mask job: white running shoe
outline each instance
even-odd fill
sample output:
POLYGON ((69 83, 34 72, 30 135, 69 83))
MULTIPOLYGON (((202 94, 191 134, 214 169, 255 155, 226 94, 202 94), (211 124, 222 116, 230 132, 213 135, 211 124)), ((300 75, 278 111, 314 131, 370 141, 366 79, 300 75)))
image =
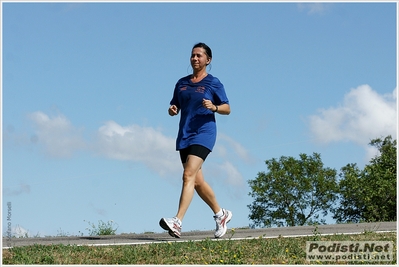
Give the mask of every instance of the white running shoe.
POLYGON ((226 234, 227 230, 227 223, 231 220, 232 216, 232 212, 225 209, 221 209, 223 210, 223 215, 219 217, 215 216, 214 215, 215 222, 216 220, 216 225, 215 238, 219 238, 226 234))
POLYGON ((181 227, 182 223, 181 222, 177 217, 172 217, 174 218, 162 218, 159 223, 159 224, 164 230, 168 231, 169 235, 176 238, 180 238, 181 234, 181 227))

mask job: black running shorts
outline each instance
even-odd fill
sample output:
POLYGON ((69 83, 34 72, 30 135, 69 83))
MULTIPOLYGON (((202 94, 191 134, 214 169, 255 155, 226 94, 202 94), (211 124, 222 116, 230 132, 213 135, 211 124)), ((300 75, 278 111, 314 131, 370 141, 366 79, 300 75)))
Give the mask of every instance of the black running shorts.
POLYGON ((193 155, 197 156, 201 158, 205 161, 206 158, 211 151, 207 148, 201 145, 192 145, 179 151, 180 153, 181 162, 184 164, 185 163, 186 163, 188 155, 193 155))

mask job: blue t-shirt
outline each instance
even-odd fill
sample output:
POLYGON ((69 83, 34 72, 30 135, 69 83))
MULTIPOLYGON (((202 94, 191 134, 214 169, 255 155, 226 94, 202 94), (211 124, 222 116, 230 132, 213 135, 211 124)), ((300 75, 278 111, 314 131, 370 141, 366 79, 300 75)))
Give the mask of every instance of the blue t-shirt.
POLYGON ((199 82, 194 83, 190 80, 191 75, 179 79, 175 86, 173 97, 169 105, 176 105, 180 110, 180 116, 179 130, 176 142, 176 150, 180 150, 186 148, 191 145, 202 145, 212 151, 214 145, 216 140, 216 127, 215 114, 210 110, 203 107, 202 103, 203 99, 211 100, 214 105, 228 104, 229 102, 225 92, 223 84, 218 79, 209 74, 199 82))

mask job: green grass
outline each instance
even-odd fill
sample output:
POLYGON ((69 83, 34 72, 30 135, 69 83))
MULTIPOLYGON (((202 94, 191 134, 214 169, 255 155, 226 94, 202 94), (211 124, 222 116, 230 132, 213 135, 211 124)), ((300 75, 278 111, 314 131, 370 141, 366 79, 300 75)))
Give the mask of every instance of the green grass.
POLYGON ((3 264, 131 264, 162 264, 166 265, 175 264, 247 264, 367 264, 397 264, 396 232, 382 233, 366 232, 358 235, 336 235, 322 236, 316 233, 307 237, 285 238, 284 237, 269 239, 260 237, 255 239, 243 240, 222 239, 217 241, 206 239, 201 241, 173 242, 156 243, 143 245, 87 246, 65 245, 37 245, 7 249, 3 249, 3 264), (307 262, 305 258, 306 241, 394 241, 394 258, 392 262, 307 262))
POLYGON ((112 221, 104 222, 102 220, 98 221, 97 227, 94 223, 88 222, 90 228, 86 228, 86 230, 88 230, 90 236, 110 235, 115 235, 118 227, 116 226, 117 224, 112 221))

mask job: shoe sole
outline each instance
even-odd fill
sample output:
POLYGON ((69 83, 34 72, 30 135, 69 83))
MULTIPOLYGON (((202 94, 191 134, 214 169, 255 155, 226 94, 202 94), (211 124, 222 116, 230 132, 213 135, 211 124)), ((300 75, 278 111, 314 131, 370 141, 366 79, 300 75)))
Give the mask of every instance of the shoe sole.
POLYGON ((215 238, 220 238, 224 236, 226 234, 227 230, 227 223, 229 223, 232 218, 232 212, 229 212, 229 216, 227 217, 226 224, 226 231, 220 236, 219 237, 215 236, 215 238))
POLYGON ((168 224, 165 222, 163 218, 162 218, 159 223, 159 224, 161 227, 163 229, 169 232, 168 233, 168 234, 173 237, 178 238, 180 238, 180 236, 176 234, 175 234, 173 230, 169 228, 168 224))

